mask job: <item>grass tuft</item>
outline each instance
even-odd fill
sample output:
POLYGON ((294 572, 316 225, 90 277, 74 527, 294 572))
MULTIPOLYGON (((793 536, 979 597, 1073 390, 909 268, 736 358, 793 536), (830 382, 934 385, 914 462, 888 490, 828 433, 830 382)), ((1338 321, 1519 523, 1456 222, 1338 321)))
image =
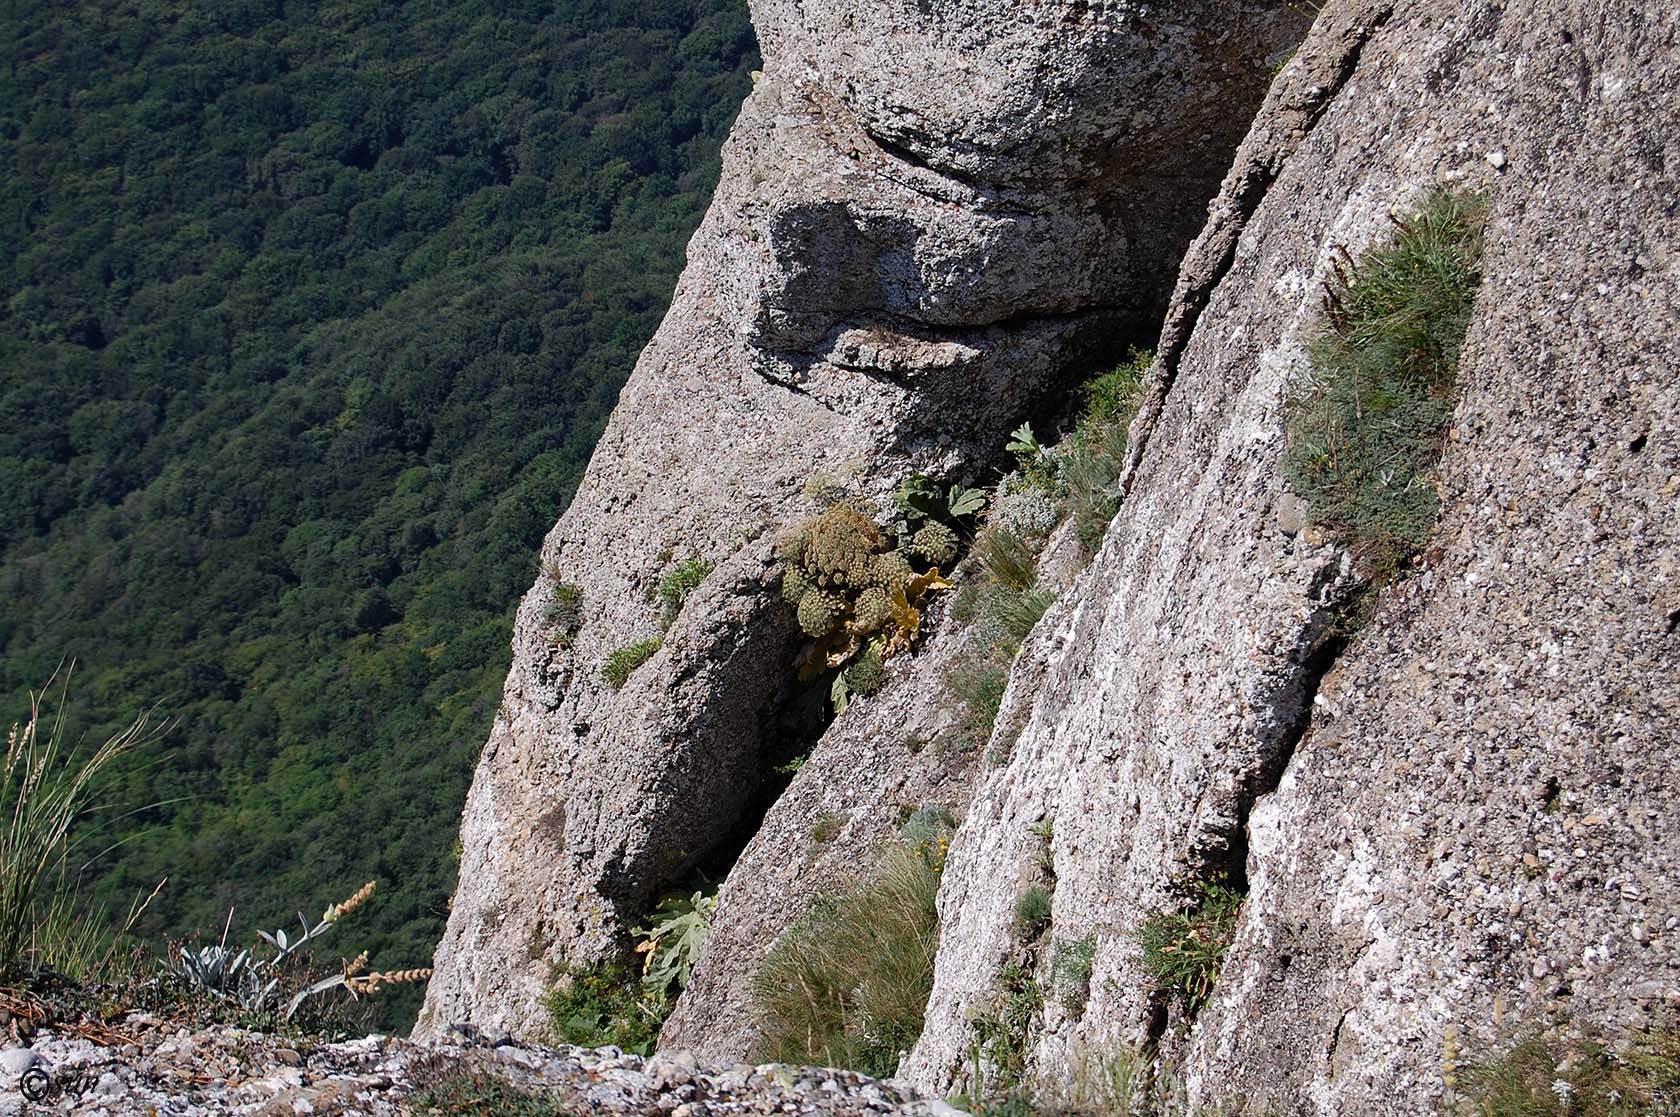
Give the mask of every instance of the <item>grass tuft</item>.
POLYGON ((552 598, 544 617, 556 647, 565 648, 570 646, 581 624, 583 593, 579 586, 569 583, 555 583, 552 598))
POLYGON ((1478 267, 1486 205, 1481 197, 1435 191, 1416 214, 1398 221, 1392 244, 1366 252, 1356 263, 1338 268, 1338 280, 1325 294, 1325 325, 1309 344, 1310 374, 1292 388, 1285 407, 1288 442, 1283 468, 1294 490, 1307 501, 1313 523, 1350 548, 1373 578, 1388 579, 1423 545, 1435 522, 1439 504, 1432 475, 1452 412, 1457 363, 1481 277, 1478 267))
POLYGON ((846 1068, 883 1078, 896 1072, 901 1053, 912 1047, 921 1032, 927 999, 931 991, 938 926, 935 904, 944 845, 906 841, 890 850, 870 880, 839 896, 823 900, 776 944, 752 983, 762 1035, 760 1057, 772 1061, 846 1068))
POLYGON ((1023 941, 1030 942, 1036 939, 1049 925, 1052 913, 1052 900, 1048 891, 1042 886, 1034 885, 1028 887, 1018 898, 1015 911, 1017 932, 1023 941))
POLYGON ((663 641, 657 637, 644 640, 614 651, 603 664, 603 677, 614 690, 621 689, 636 670, 659 650, 663 641))
POLYGON ((88 966, 110 955, 87 916, 76 914, 68 865, 75 830, 90 809, 90 800, 103 773, 124 754, 155 739, 144 714, 86 755, 65 741, 65 707, 71 671, 67 668, 50 679, 40 694, 31 694, 28 720, 12 726, 0 770, 0 800, 7 812, 0 834, 0 980, 16 979, 27 967, 88 966), (43 711, 43 700, 58 682, 57 706, 43 711), (60 886, 43 896, 42 886, 51 878, 60 886))
POLYGON ((661 607, 663 625, 668 628, 673 622, 688 598, 704 581, 714 569, 714 564, 699 558, 692 558, 666 571, 658 583, 657 594, 661 607))
POLYGON ((1182 995, 1191 1014, 1199 1010, 1210 995, 1219 974, 1225 952, 1231 943, 1245 895, 1219 882, 1199 882, 1196 905, 1187 910, 1162 912, 1145 918, 1132 932, 1142 952, 1142 964, 1160 988, 1182 995))
POLYGON ((1680 1112, 1680 1033, 1662 1032, 1638 1037, 1618 1054, 1595 1042, 1581 1041, 1569 1044, 1533 1036, 1520 1041, 1499 1057, 1463 1068, 1457 1111, 1488 1117, 1633 1117, 1680 1112))

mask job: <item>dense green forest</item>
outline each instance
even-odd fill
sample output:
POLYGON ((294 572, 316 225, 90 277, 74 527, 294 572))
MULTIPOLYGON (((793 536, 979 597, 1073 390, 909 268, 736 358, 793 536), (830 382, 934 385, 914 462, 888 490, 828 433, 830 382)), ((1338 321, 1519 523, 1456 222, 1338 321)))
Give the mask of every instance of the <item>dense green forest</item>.
POLYGON ((371 949, 375 965, 426 965, 445 918, 459 810, 507 668, 512 609, 533 576, 539 541, 570 497, 622 383, 667 305, 684 249, 716 181, 720 143, 748 87, 756 49, 742 0, 100 0, 68 4, 24 0, 0 20, 8 59, 0 84, 0 481, 8 519, 0 556, 0 688, 10 722, 63 657, 78 661, 71 717, 92 738, 151 704, 175 724, 162 745, 127 770, 91 845, 90 894, 117 908, 167 875, 144 929, 160 941, 223 928, 274 927, 378 879, 382 895, 334 947, 371 949))

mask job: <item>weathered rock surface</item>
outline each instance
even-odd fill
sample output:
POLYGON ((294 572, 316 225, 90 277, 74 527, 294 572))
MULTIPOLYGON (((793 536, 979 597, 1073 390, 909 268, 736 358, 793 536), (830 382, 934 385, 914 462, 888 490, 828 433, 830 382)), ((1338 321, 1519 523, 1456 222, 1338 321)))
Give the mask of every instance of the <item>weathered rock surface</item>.
POLYGON ((495 1097, 526 1096, 526 1113, 545 1103, 551 1112, 633 1117, 652 1113, 686 1117, 785 1114, 855 1117, 901 1114, 911 1117, 956 1117, 959 1111, 900 1086, 849 1073, 771 1065, 708 1065, 681 1051, 645 1059, 613 1049, 519 1047, 455 1035, 448 1044, 425 1046, 381 1036, 316 1046, 227 1026, 191 1031, 142 1014, 132 1014, 115 1029, 105 1028, 107 1044, 44 1030, 31 1045, 0 1051, 0 1064, 28 1068, 0 1079, 0 1115, 18 1115, 45 1111, 112 1117, 220 1117, 231 1113, 261 1117, 396 1117, 414 1113, 490 1112, 495 1097))
MULTIPOLYGON (((730 834, 760 780, 762 733, 785 686, 795 631, 774 593, 769 553, 775 530, 805 511, 799 489, 818 470, 856 479, 866 495, 881 497, 910 471, 952 475, 990 458, 1023 415, 1153 315, 1264 81, 1265 66, 1299 34, 1299 17, 1283 2, 1180 4, 1170 11, 1127 5, 761 2, 754 10, 765 42, 765 70, 728 143, 719 195, 696 237, 669 316, 638 364, 576 497, 544 546, 544 574, 519 609, 513 668, 464 813, 460 883, 416 1035, 437 1036, 459 1021, 538 1037, 552 968, 612 957, 656 895, 730 834), (600 679, 607 654, 662 630, 650 589, 665 568, 693 556, 717 566, 664 635, 663 647, 616 693, 600 679), (581 587, 583 624, 567 647, 558 647, 549 614, 557 582, 581 587)), ((733 980, 718 995, 744 996, 733 980)))
POLYGON ((1199 1106, 1244 1101, 1246 1112, 1435 1113, 1445 1037, 1484 1053, 1531 1023, 1564 1018, 1612 1032, 1649 1023, 1680 1002, 1680 794, 1671 769, 1680 734, 1680 254, 1680 101, 1672 79, 1680 49, 1680 13, 1568 3, 1354 3, 1331 4, 1272 91, 1185 266, 1159 349, 1155 402, 1137 421, 1126 502, 1091 570, 1035 631, 1017 672, 1045 672, 1043 685, 1013 684, 1004 709, 1028 720, 1008 767, 985 776, 953 846, 940 899, 943 931, 928 1023, 909 1070, 924 1088, 945 1089, 972 1053, 972 1016, 992 1003, 998 966, 1019 954, 1012 910, 1040 850, 1028 827, 1053 822, 1054 910, 1049 942, 1091 939, 1096 950, 1088 1000, 1051 993, 1034 1044, 1038 1076, 1064 1080, 1077 1062, 1158 1040, 1199 1106), (1486 191, 1491 202, 1481 291, 1458 377, 1462 394, 1440 471, 1442 519, 1422 563, 1381 596, 1374 620, 1342 651, 1327 626, 1355 582, 1345 557, 1307 530, 1280 474, 1282 398, 1336 255, 1370 245, 1433 183, 1486 191), (1186 903, 1194 883, 1222 871, 1252 890, 1212 1000, 1192 1023, 1166 1012, 1128 933, 1149 912, 1186 903))

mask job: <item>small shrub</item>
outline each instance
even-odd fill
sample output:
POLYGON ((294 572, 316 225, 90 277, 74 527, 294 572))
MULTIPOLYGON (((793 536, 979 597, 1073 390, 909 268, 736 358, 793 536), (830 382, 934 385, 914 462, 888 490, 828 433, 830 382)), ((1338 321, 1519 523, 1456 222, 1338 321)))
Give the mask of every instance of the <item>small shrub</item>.
POLYGON ((546 623, 554 643, 562 649, 570 646, 581 624, 582 590, 573 583, 557 583, 553 590, 553 595, 545 616, 546 623))
POLYGON ((670 999, 649 991, 635 975, 621 966, 601 965, 562 971, 545 1001, 556 1041, 583 1047, 616 1046, 627 1052, 642 1055, 651 1054, 671 1005, 670 999))
POLYGON ((1521 1040, 1498 1058, 1464 1067, 1457 1083, 1456 1111, 1486 1117, 1641 1117, 1680 1112, 1680 1033, 1664 1032, 1639 1037, 1618 1054, 1593 1041, 1566 1043, 1534 1037, 1521 1040))
POLYGON ((1036 939, 1049 925, 1052 913, 1052 900, 1048 891, 1043 887, 1035 885, 1027 888, 1018 898, 1015 911, 1017 933, 1023 941, 1030 942, 1036 939))
POLYGON ((608 657, 603 666, 603 677, 614 690, 621 689, 636 670, 659 650, 663 641, 657 637, 640 641, 615 651, 608 657))
POLYGON ((1160 988, 1181 994, 1192 1013, 1198 1011, 1210 995, 1219 974, 1224 954, 1230 945, 1245 896, 1220 882, 1199 882, 1196 906, 1188 910, 1158 913, 1143 920, 1132 932, 1142 952, 1142 964, 1160 988))
POLYGON ((938 926, 935 903, 942 860, 908 840, 890 850, 870 880, 839 896, 824 900, 779 940, 754 979, 753 990, 763 1038, 760 1057, 773 1061, 841 1067, 880 1077, 894 1074, 901 1054, 919 1038, 932 981, 938 926))
POLYGON ((842 829, 844 821, 841 816, 833 812, 824 811, 819 814, 812 825, 811 834, 812 841, 818 844, 826 844, 838 836, 842 829))
POLYGON ((1288 441, 1283 470, 1295 491, 1307 501, 1312 521, 1355 552, 1369 573, 1380 579, 1390 576, 1422 546, 1434 524, 1438 502, 1432 477, 1453 408, 1452 394, 1458 358, 1480 279, 1478 267, 1485 204, 1481 198, 1438 191, 1429 196, 1420 212, 1399 221, 1393 243, 1365 253, 1357 263, 1342 267, 1325 300, 1325 325, 1309 344, 1310 374, 1291 388, 1285 407, 1288 441))
POLYGON ((714 569, 713 563, 697 558, 692 558, 672 568, 661 577, 657 587, 657 595, 661 605, 662 621, 666 628, 670 626, 693 591, 701 585, 714 569))
POLYGON ((1065 1008, 1075 1014, 1082 1012, 1089 997, 1094 963, 1094 940, 1088 937, 1074 940, 1062 939, 1057 940, 1051 962, 1052 982, 1065 1008))

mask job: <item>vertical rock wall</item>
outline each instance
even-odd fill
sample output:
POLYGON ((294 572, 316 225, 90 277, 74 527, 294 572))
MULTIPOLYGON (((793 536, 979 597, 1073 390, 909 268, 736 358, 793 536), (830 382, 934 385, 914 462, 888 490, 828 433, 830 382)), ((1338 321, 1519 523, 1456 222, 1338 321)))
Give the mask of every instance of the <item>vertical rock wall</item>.
POLYGON ((1083 1064, 1156 1042, 1197 1104, 1252 1112, 1435 1113, 1445 1039, 1484 1053, 1528 1026, 1564 1020, 1614 1033, 1656 1021, 1680 1003, 1680 798, 1671 763, 1680 735, 1680 369, 1679 104, 1672 81, 1680 14, 1581 3, 1355 2, 1330 4, 1270 95, 1187 259, 1162 337, 1153 404, 1137 422, 1127 499, 1094 566, 1035 632, 1016 673, 1045 683, 1011 687, 1004 712, 1029 719, 1008 766, 985 777, 953 848, 940 899, 942 939, 927 1028, 909 1066, 920 1086, 948 1089, 974 1052, 973 1016, 995 1002, 998 966, 1018 952, 1012 910, 1039 850, 1029 827, 1053 823, 1054 910, 1049 942, 1089 939, 1096 948, 1088 1001, 1051 995, 1029 1041, 1041 1080, 1069 1081, 1083 1064), (1380 596, 1375 618, 1342 649, 1329 626, 1356 583, 1346 557, 1308 530, 1280 474, 1281 406, 1336 259, 1387 238, 1390 218, 1434 184, 1486 192, 1491 202, 1481 291, 1459 371, 1460 397, 1440 471, 1442 519, 1421 564, 1380 596), (1212 999, 1193 1020, 1173 1010, 1142 968, 1131 930, 1150 912, 1187 903, 1196 882, 1222 872, 1252 890, 1212 999))

